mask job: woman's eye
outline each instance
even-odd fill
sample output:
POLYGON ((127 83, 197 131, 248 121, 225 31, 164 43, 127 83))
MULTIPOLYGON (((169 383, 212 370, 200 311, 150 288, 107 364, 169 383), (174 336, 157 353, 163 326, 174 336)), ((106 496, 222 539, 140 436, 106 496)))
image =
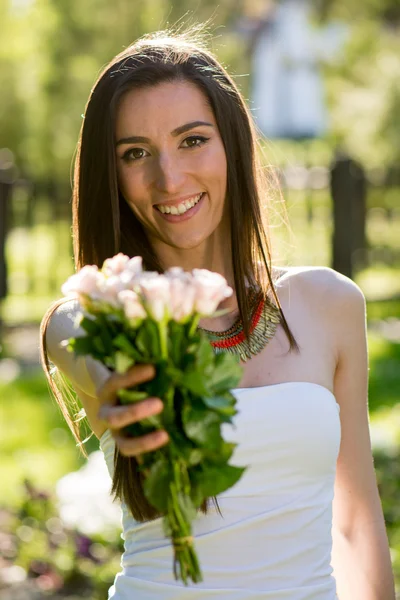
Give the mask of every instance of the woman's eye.
POLYGON ((200 146, 207 142, 209 138, 208 138, 201 136, 190 136, 183 141, 183 144, 186 144, 186 147, 191 148, 199 147, 200 146))
POLYGON ((135 148, 127 150, 124 154, 123 153, 122 159, 128 162, 131 161, 137 160, 143 158, 146 154, 145 150, 141 148, 135 148))

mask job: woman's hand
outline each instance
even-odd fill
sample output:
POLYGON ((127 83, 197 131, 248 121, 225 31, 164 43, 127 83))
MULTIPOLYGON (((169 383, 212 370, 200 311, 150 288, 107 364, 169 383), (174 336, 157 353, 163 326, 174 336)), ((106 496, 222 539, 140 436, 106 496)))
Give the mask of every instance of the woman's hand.
POLYGON ((169 441, 169 436, 165 430, 160 430, 140 437, 128 438, 121 435, 120 429, 128 425, 139 421, 147 417, 160 413, 164 407, 162 402, 159 398, 151 397, 133 404, 121 406, 116 406, 118 389, 127 388, 153 379, 156 372, 152 364, 147 365, 135 365, 124 374, 113 373, 97 390, 96 395, 101 405, 98 415, 100 419, 106 422, 122 455, 129 456, 136 456, 139 463, 140 454, 158 449, 169 441))

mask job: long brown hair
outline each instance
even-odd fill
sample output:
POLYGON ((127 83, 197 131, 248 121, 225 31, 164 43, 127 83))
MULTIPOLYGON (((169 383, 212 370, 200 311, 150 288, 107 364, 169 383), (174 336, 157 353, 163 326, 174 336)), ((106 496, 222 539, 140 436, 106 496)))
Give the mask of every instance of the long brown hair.
MULTIPOLYGON (((119 101, 126 92, 168 81, 187 81, 196 85, 203 92, 213 111, 225 149, 228 164, 226 201, 229 207, 231 219, 232 261, 239 312, 243 322, 245 334, 249 334, 249 309, 245 281, 256 283, 269 295, 273 297, 280 310, 282 325, 290 343, 290 350, 300 351, 285 319, 274 286, 268 227, 263 220, 261 201, 266 190, 258 155, 255 129, 244 101, 233 80, 211 52, 206 49, 199 38, 193 43, 193 31, 185 34, 174 34, 159 32, 143 37, 114 58, 100 75, 92 90, 87 104, 79 139, 74 172, 72 213, 74 254, 76 271, 89 263, 101 267, 105 259, 121 252, 129 256, 142 255, 145 269, 162 272, 162 267, 149 242, 146 233, 118 189, 114 144, 114 124, 119 101)), ((138 472, 136 458, 122 456, 116 447, 112 491, 116 497, 126 502, 136 520, 143 522, 160 516, 148 502, 143 491, 143 478, 138 472)), ((51 375, 46 346, 46 329, 52 314, 66 299, 60 299, 50 306, 41 323, 41 361, 51 389, 78 443, 82 446, 79 429, 71 414, 73 409, 51 375)), ((203 513, 207 513, 207 499, 200 508, 203 513)))

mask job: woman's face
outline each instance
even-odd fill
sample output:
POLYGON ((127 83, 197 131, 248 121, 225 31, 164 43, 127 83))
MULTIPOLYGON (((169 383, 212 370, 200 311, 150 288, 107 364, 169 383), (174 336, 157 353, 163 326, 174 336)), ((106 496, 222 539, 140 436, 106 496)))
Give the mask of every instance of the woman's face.
POLYGON ((177 249, 190 249, 198 247, 210 237, 225 220, 224 214, 227 176, 227 165, 225 151, 213 113, 203 93, 194 84, 183 81, 160 83, 154 86, 128 92, 121 99, 117 112, 115 137, 118 181, 121 192, 135 215, 143 225, 154 248, 161 256, 164 244, 177 249))

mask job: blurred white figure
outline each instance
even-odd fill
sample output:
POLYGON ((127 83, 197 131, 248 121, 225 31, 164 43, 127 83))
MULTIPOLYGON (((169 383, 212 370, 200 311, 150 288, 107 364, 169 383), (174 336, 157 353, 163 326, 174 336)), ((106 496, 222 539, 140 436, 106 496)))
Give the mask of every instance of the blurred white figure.
POLYGON ((103 533, 109 528, 121 527, 121 510, 118 502, 113 502, 110 495, 111 483, 102 451, 97 451, 90 454, 87 462, 80 470, 68 474, 59 480, 56 486, 56 492, 58 499, 61 520, 69 527, 76 528, 84 534, 89 535, 99 532, 103 533))
POLYGON ((319 30, 313 28, 310 21, 310 2, 306 0, 285 0, 269 11, 267 20, 259 27, 253 51, 253 88, 252 97, 254 109, 254 117, 263 134, 271 138, 291 138, 298 139, 320 137, 328 126, 322 79, 319 69, 319 61, 330 57, 342 43, 344 31, 341 27, 326 28, 319 30))

